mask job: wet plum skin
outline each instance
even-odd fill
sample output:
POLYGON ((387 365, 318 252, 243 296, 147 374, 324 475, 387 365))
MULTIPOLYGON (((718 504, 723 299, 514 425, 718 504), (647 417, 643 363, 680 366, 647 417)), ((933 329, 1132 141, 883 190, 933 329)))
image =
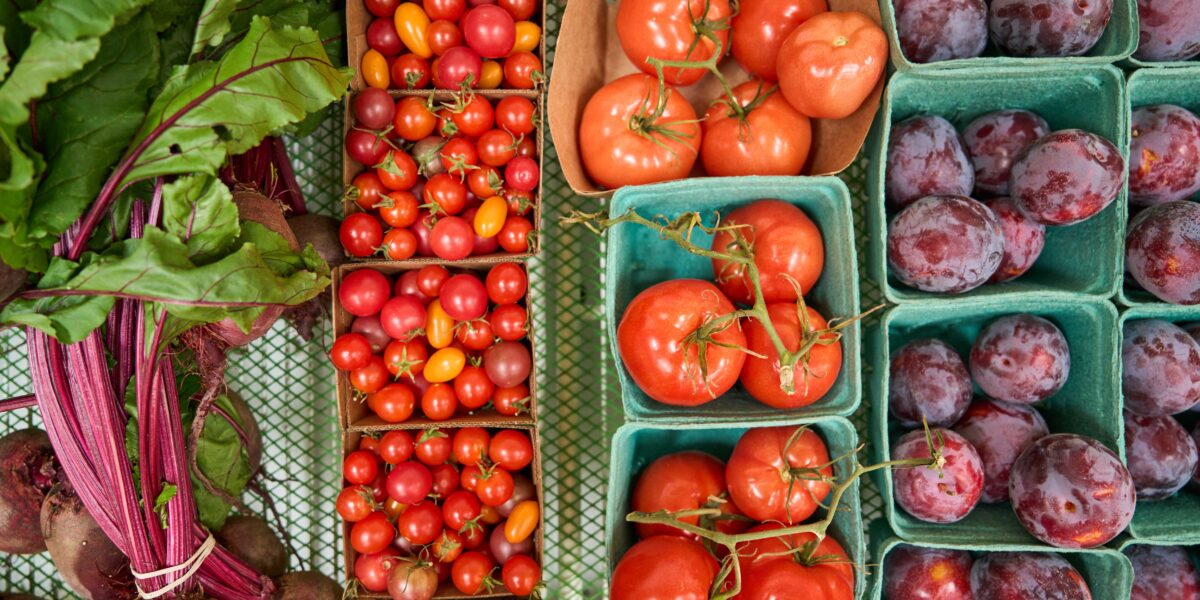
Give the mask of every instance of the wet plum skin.
POLYGON ((891 130, 886 161, 886 194, 889 202, 898 207, 904 207, 923 197, 934 195, 954 195, 969 196, 974 186, 974 171, 958 133, 948 121, 939 116, 917 116, 893 125, 891 130))
POLYGON ((1192 0, 1138 0, 1139 28, 1139 44, 1134 57, 1144 61, 1183 61, 1200 55, 1200 14, 1192 0))
POLYGON ((972 569, 971 580, 975 600, 1027 600, 1033 598, 1041 598, 1045 600, 1091 600, 1091 592, 1081 574, 1068 562, 1058 554, 1031 552, 996 552, 986 554, 977 559, 972 569))
POLYGON ((1106 138, 1078 129, 1069 129, 1049 133, 1027 148, 1014 164, 1010 175, 1009 192, 1014 201, 1027 216, 1044 225, 1070 225, 1084 221, 1100 212, 1114 201, 1124 186, 1126 174, 1125 162, 1116 146, 1106 138))
POLYGON ((893 0, 898 38, 905 57, 913 63, 926 63, 976 57, 983 53, 988 39, 987 24, 987 7, 983 0, 893 0))
MULTIPOLYGON (((1193 472, 1191 482, 1193 489, 1200 489, 1200 461, 1198 461, 1196 468, 1193 472)), ((1198 423, 1192 430, 1191 434, 1193 441, 1197 446, 1198 450, 1200 450, 1200 423, 1198 423)))
POLYGON ((969 552, 958 550, 923 548, 901 544, 889 551, 885 559, 883 568, 884 596, 887 600, 972 600, 970 588, 970 575, 973 561, 969 552))
MULTIPOLYGON (((898 469, 893 473, 896 502, 901 508, 914 517, 923 521, 942 524, 957 522, 969 514, 977 504, 981 496, 984 478, 981 459, 973 446, 957 433, 943 429, 930 429, 936 444, 939 437, 943 441, 942 456, 945 460, 940 477, 936 470, 926 467, 898 469)), ((929 458, 930 454, 924 430, 910 432, 899 438, 892 449, 892 459, 929 458)))
POLYGON ((970 370, 976 383, 985 394, 998 400, 1031 404, 1051 397, 1065 385, 1070 373, 1071 360, 1069 347, 1065 337, 1055 325, 1044 318, 1028 314, 1016 314, 1002 317, 991 322, 981 331, 972 348, 970 356, 970 370))
POLYGON ((1175 304, 1190 305, 1200 304, 1200 203, 1188 201, 1166 203, 1143 210, 1130 222, 1126 240, 1126 268, 1141 287, 1163 301, 1175 304))
POLYGON ((1147 417, 1137 415, 1124 410, 1124 429, 1127 466, 1133 478, 1139 500, 1159 500, 1171 496, 1187 484, 1195 470, 1197 462, 1197 449, 1191 435, 1171 416, 1147 417))
POLYGON ((1067 548, 1092 548, 1108 542, 1127 527, 1132 518, 1136 502, 1136 495, 1132 477, 1115 453, 1094 439, 1072 434, 1052 434, 1039 439, 1025 449, 1014 464, 1010 479, 1010 500, 1018 520, 1031 535, 1051 545, 1067 548))
POLYGON ((982 460, 985 477, 982 502, 989 503, 1005 502, 1009 499, 1008 484, 1012 465, 1023 450, 1034 441, 1049 434, 1048 426, 1039 412, 1031 406, 998 401, 980 397, 975 400, 952 430, 966 438, 976 449, 982 460))
POLYGON ((1177 414, 1187 410, 1200 401, 1200 345, 1183 329, 1172 323, 1158 319, 1128 320, 1123 327, 1122 358, 1122 388, 1125 409, 1139 415, 1158 416, 1177 414))
POLYGON ((939 340, 925 339, 911 342, 895 352, 890 361, 889 402, 890 414, 906 427, 916 427, 922 424, 922 417, 932 427, 947 427, 957 421, 967 409, 971 400, 972 384, 965 364, 954 348, 939 340))
POLYGON ((1133 565, 1134 577, 1131 600, 1194 600, 1200 593, 1200 575, 1192 563, 1185 548, 1178 546, 1164 546, 1144 544, 1137 544, 1126 547, 1123 552, 1133 565))
POLYGON ((982 115, 971 122, 962 132, 962 137, 973 165, 976 191, 985 195, 1002 196, 1008 194, 1009 179, 1013 162, 1025 149, 1050 132, 1049 126, 1043 118, 1034 113, 1023 110, 1001 110, 982 115))
POLYGON ((1083 55, 1093 48, 1102 36, 1112 16, 1113 0, 1089 0, 1085 2, 1074 0, 990 0, 989 31, 992 39, 1006 54, 1023 57, 1058 57, 1083 55))
POLYGON ((911 204, 893 218, 889 226, 887 242, 888 261, 893 273, 902 283, 923 291, 939 293, 962 293, 983 285, 998 269, 1004 255, 1004 237, 1000 224, 995 215, 986 205, 965 196, 929 196, 911 204))
POLYGON ((1164 104, 1137 108, 1133 111, 1129 171, 1130 203, 1145 206, 1188 199, 1200 190, 1200 117, 1179 106, 1164 104))
POLYGON ((1045 242, 1046 227, 1025 216, 1011 199, 1006 197, 994 199, 986 202, 1000 222, 1005 242, 1005 251, 1000 265, 989 281, 999 283, 1012 280, 1026 273, 1036 262, 1044 248, 1045 242))

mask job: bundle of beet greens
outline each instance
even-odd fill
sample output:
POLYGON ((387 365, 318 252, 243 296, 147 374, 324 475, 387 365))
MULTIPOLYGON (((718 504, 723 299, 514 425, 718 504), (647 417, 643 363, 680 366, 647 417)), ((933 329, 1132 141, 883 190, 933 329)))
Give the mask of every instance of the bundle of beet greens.
POLYGON ((98 0, 83 8, 71 0, 16 0, 0 10, 4 44, 0 58, 0 259, 10 267, 0 270, 0 292, 13 289, 0 312, 0 324, 24 327, 37 405, 65 478, 101 529, 125 556, 141 597, 269 598, 277 585, 214 542, 211 532, 220 526, 256 466, 254 451, 220 446, 244 432, 221 379, 224 350, 261 335, 281 312, 316 297, 328 283, 329 267, 311 246, 301 248, 283 220, 284 210, 304 209, 277 135, 305 131, 343 94, 351 75, 329 59, 328 42, 339 35, 337 11, 322 0, 98 0), (225 419, 220 427, 204 421, 213 413, 225 419))

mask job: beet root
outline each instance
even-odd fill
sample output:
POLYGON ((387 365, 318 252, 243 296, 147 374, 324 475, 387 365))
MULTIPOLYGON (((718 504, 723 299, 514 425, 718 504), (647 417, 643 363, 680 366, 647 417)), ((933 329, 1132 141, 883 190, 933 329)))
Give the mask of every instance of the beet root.
POLYGON ((291 228, 301 247, 310 244, 331 268, 347 262, 347 258, 339 237, 340 222, 329 216, 309 213, 287 219, 287 223, 291 228))
POLYGON ((13 432, 0 439, 0 533, 0 552, 20 554, 30 554, 45 551, 47 547, 40 526, 40 515, 43 501, 57 478, 58 468, 50 441, 46 433, 39 429, 31 428, 13 432))
POLYGON ((246 437, 245 444, 245 449, 248 459, 250 473, 256 473, 261 465, 263 442, 261 432, 254 414, 245 400, 238 393, 228 389, 226 394, 235 411, 234 416, 246 437))
POLYGON ((280 591, 275 600, 341 600, 344 590, 332 579, 322 574, 311 571, 302 571, 285 574, 279 580, 280 591))
POLYGON ((288 562, 287 550, 265 520, 256 516, 236 515, 228 518, 216 537, 219 542, 235 556, 259 572, 273 578, 282 576, 286 570, 288 562))
POLYGON ((46 498, 41 511, 41 526, 51 558, 59 572, 70 588, 83 597, 95 600, 122 600, 136 596, 134 581, 129 569, 129 561, 109 539, 68 485, 61 484, 55 486, 46 498))

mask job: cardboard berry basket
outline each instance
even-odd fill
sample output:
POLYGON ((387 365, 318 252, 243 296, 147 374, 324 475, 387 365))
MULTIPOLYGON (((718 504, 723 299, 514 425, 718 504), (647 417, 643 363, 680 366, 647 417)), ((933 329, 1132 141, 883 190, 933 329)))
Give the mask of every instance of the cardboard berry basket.
MULTIPOLYGON (((858 447, 858 438, 854 426, 843 417, 826 417, 769 424, 734 423, 703 425, 665 425, 632 423, 621 426, 613 436, 606 513, 607 572, 611 573, 625 552, 638 541, 633 524, 627 522, 625 516, 631 511, 633 490, 641 471, 654 460, 666 455, 687 450, 700 450, 726 462, 740 437, 749 429, 761 426, 807 426, 819 434, 826 444, 831 458, 846 457, 836 463, 834 478, 840 482, 853 470, 853 463, 847 456, 858 447)), ((864 530, 858 482, 843 494, 840 508, 828 532, 843 548, 856 566, 866 566, 868 558, 865 553, 864 530)), ((855 597, 860 597, 865 587, 864 568, 856 568, 855 597)), ((827 515, 821 508, 809 522, 827 515)), ((860 460, 867 460, 860 453, 860 460)))
POLYGON ((894 0, 880 0, 885 27, 889 37, 892 62, 896 69, 902 71, 921 71, 966 68, 988 68, 1010 66, 1023 66, 1039 68, 1050 66, 1092 64, 1111 64, 1128 58, 1136 48, 1139 36, 1136 0, 1114 0, 1112 17, 1103 34, 1095 46, 1082 56, 1060 57, 1017 57, 1004 55, 992 40, 990 34, 983 56, 926 63, 913 63, 902 51, 899 41, 894 0))
POLYGON ((989 544, 981 542, 967 542, 951 544, 907 541, 896 536, 884 520, 880 519, 870 523, 869 531, 872 565, 870 589, 867 595, 863 596, 866 600, 884 600, 885 573, 884 567, 888 554, 901 545, 909 545, 927 549, 961 550, 970 552, 977 558, 989 553, 1000 552, 1054 552, 1062 556, 1078 570, 1087 584, 1094 600, 1125 600, 1129 598, 1133 580, 1133 569, 1129 560, 1117 550, 1103 547, 1091 550, 1061 549, 1044 546, 1024 544, 989 544))
MULTIPOLYGON (((544 121, 540 117, 546 113, 542 96, 537 90, 480 90, 473 93, 488 99, 494 105, 500 100, 509 96, 519 96, 533 101, 537 111, 535 115, 537 159, 539 170, 538 186, 535 191, 535 202, 530 212, 525 216, 532 221, 534 228, 530 235, 530 250, 522 253, 495 252, 487 255, 472 255, 463 261, 471 261, 482 258, 522 259, 537 255, 540 250, 539 237, 542 231, 542 204, 544 196, 545 168, 545 150, 544 121)), ((388 91, 392 98, 397 100, 404 96, 415 96, 432 100, 437 104, 454 102, 456 92, 440 90, 420 90, 413 92, 388 91)), ((343 190, 349 191, 355 177, 368 168, 349 157, 343 143, 342 150, 342 176, 343 190)), ((357 92, 350 92, 343 100, 343 121, 342 140, 354 126, 353 100, 357 92)), ((342 200, 343 214, 348 215, 362 210, 347 193, 342 200)), ((377 263, 396 262, 376 257, 366 258, 349 257, 353 263, 377 263)), ((412 262, 438 263, 448 262, 435 256, 410 258, 412 262)), ((417 199, 424 204, 424 198, 417 199)))
MULTIPOLYGON (((783 411, 755 401, 738 385, 718 399, 697 407, 677 407, 656 402, 638 388, 623 365, 617 343, 617 327, 628 303, 641 291, 661 281, 683 278, 714 279, 711 260, 692 254, 668 240, 660 239, 655 231, 637 224, 621 223, 610 230, 607 243, 605 309, 609 317, 609 338, 620 377, 622 399, 627 420, 669 423, 689 423, 727 421, 762 422, 792 420, 796 418, 852 414, 860 404, 859 345, 860 330, 857 321, 842 330, 843 361, 836 383, 823 398, 804 408, 783 411)), ((824 268, 819 280, 806 297, 807 303, 827 319, 851 317, 859 313, 859 289, 849 192, 838 178, 758 177, 696 179, 624 188, 613 197, 609 214, 615 217, 633 208, 646 219, 659 215, 673 218, 693 210, 705 217, 705 224, 713 225, 716 213, 725 214, 738 207, 760 199, 779 199, 799 207, 820 228, 825 248, 824 268)), ((692 242, 705 247, 711 245, 711 237, 698 230, 693 233, 692 242)))
MULTIPOLYGON (((1200 525, 1196 523, 1195 515, 1200 514, 1200 491, 1190 483, 1171 497, 1156 501, 1139 501, 1128 532, 1136 541, 1169 544, 1200 544, 1200 525)), ((1200 307, 1184 307, 1165 304, 1154 304, 1125 309, 1119 317, 1117 333, 1123 344, 1124 327, 1127 322, 1145 319, 1160 319, 1180 325, 1200 322, 1200 307)), ((1190 433, 1200 419, 1198 413, 1188 411, 1174 416, 1190 433)))
POLYGON ((1004 109, 1026 109, 1041 115, 1053 130, 1079 128, 1107 138, 1128 158, 1129 120, 1124 97, 1124 75, 1112 65, 1097 66, 1061 66, 980 68, 897 73, 892 79, 870 141, 872 166, 868 171, 868 188, 871 200, 867 209, 868 229, 872 232, 868 260, 868 276, 878 282, 887 300, 894 303, 951 298, 1006 296, 1036 292, 1059 292, 1098 299, 1112 297, 1120 286, 1125 224, 1126 194, 1123 190, 1107 208, 1082 223, 1064 227, 1047 227, 1044 250, 1032 268, 1020 277, 1006 283, 988 283, 964 294, 951 295, 923 292, 899 282, 890 272, 887 254, 887 226, 896 213, 885 197, 887 151, 892 128, 898 123, 913 116, 934 115, 947 119, 961 132, 972 120, 986 113, 1004 109))
MULTIPOLYGON (((530 394, 528 411, 516 416, 501 415, 490 407, 456 415, 446 421, 434 421, 415 411, 413 417, 402 423, 391 424, 384 421, 370 410, 362 396, 350 383, 348 371, 337 371, 336 388, 339 420, 343 429, 356 432, 375 432, 393 429, 418 429, 447 426, 508 427, 528 427, 536 422, 537 403, 536 364, 534 364, 527 382, 530 394)), ((338 291, 341 281, 347 274, 360 269, 375 269, 393 279, 402 273, 418 269, 430 263, 426 261, 407 261, 382 264, 353 264, 343 265, 334 271, 332 287, 334 337, 349 332, 354 317, 340 305, 338 291)), ((504 262, 516 262, 526 268, 525 263, 504 258, 494 257, 446 265, 451 273, 471 271, 484 276, 491 267, 504 262)), ((533 358, 536 335, 531 326, 527 337, 522 341, 529 349, 533 358)), ((523 302, 527 309, 533 309, 527 294, 523 302)))
MULTIPOLYGON (((550 125, 564 176, 575 194, 591 197, 609 196, 615 191, 599 187, 588 178, 581 159, 578 132, 583 111, 590 98, 604 85, 618 78, 638 71, 622 51, 615 29, 617 3, 603 0, 571 0, 564 13, 555 54, 555 73, 550 83, 548 104, 550 125)), ((876 112, 884 85, 885 75, 857 112, 841 120, 813 120, 812 147, 803 175, 832 175, 842 171, 853 162, 862 146, 876 112)), ((692 105, 698 117, 702 117, 710 103, 722 95, 721 86, 712 76, 706 76, 694 85, 676 88, 692 105)), ((859 11, 880 24, 879 7, 876 0, 829 0, 829 9, 836 11, 859 11)), ((750 79, 730 56, 722 62, 722 72, 733 87, 750 79)), ((698 161, 691 176, 700 178, 703 174, 698 161)))
MULTIPOLYGON (((1178 69, 1144 69, 1136 71, 1129 77, 1127 85, 1127 109, 1131 115, 1133 109, 1144 106, 1158 104, 1175 104, 1200 115, 1200 62, 1190 61, 1194 68, 1178 69)), ((1169 306, 1168 304, 1140 288, 1132 278, 1125 278, 1125 285, 1120 288, 1118 300, 1126 306, 1155 305, 1169 306)), ((1130 205, 1127 212, 1131 217, 1138 207, 1130 205)), ((1122 251, 1120 257, 1124 262, 1124 239, 1122 239, 1122 251)), ((1191 199, 1200 202, 1200 192, 1191 199)), ((1132 124, 1130 115, 1130 128, 1132 124)))
MULTIPOLYGON (((345 4, 347 47, 347 57, 350 67, 355 70, 355 75, 351 82, 351 91, 358 91, 368 87, 362 76, 360 67, 363 56, 370 48, 367 42, 366 32, 369 25, 376 17, 366 9, 364 0, 347 0, 345 4)), ((542 1, 539 9, 532 19, 541 29, 541 36, 537 48, 534 52, 542 63, 545 70, 546 64, 545 38, 546 30, 546 3, 542 1)), ((388 90, 406 94, 418 94, 424 92, 433 91, 433 87, 420 90, 388 90)), ((434 56, 426 60, 431 66, 434 56)), ((503 66, 503 59, 493 59, 499 61, 503 66)), ((402 0, 407 3, 415 0, 402 0)), ((502 82, 500 89, 505 89, 502 82)), ((522 90, 532 92, 535 90, 522 90)))
MULTIPOLYGON (((867 333, 867 358, 873 367, 867 394, 873 411, 870 420, 872 462, 890 461, 892 443, 908 430, 889 416, 890 355, 911 341, 926 338, 940 339, 954 347, 967 365, 970 349, 982 328, 998 317, 1027 312, 1050 320, 1064 333, 1070 349, 1071 365, 1067 383, 1058 393, 1034 406, 1046 420, 1050 433, 1075 433, 1095 439, 1124 459, 1119 363, 1120 359, 1116 308, 1108 301, 1047 295, 1029 297, 1018 303, 1000 298, 966 300, 938 306, 936 310, 929 304, 910 304, 891 307, 867 333)), ((1041 544, 1020 525, 1009 503, 987 504, 981 502, 964 519, 952 524, 931 524, 911 516, 895 503, 893 473, 887 469, 873 474, 880 490, 887 520, 898 536, 906 540, 944 544, 1041 544)))
MULTIPOLYGON (((544 495, 541 446, 537 428, 530 425, 521 427, 501 426, 494 429, 521 429, 529 434, 533 447, 533 461, 523 472, 531 479, 536 490, 536 498, 540 507, 538 525, 532 536, 535 549, 533 557, 545 572, 544 543, 545 517, 544 513, 546 504, 544 495)), ((433 598, 446 599, 471 598, 516 598, 517 596, 508 593, 502 582, 492 591, 473 595, 464 594, 455 588, 451 581, 447 580, 440 584, 433 598)), ((359 554, 350 544, 350 532, 353 524, 342 521, 342 529, 341 533, 345 580, 351 582, 348 586, 355 586, 354 566, 359 554)), ((344 432, 342 439, 342 457, 355 450, 364 435, 382 435, 382 432, 367 433, 354 431, 344 432)), ((358 586, 357 598, 377 600, 385 600, 391 597, 386 592, 378 593, 369 592, 358 586)), ((452 435, 454 430, 469 425, 456 425, 444 428, 452 435)), ((500 581, 500 569, 498 564, 491 576, 500 581)), ((439 427, 427 427, 423 429, 439 429, 439 427)), ((334 509, 331 502, 329 509, 334 509)), ((398 555, 403 554, 396 549, 398 555)))

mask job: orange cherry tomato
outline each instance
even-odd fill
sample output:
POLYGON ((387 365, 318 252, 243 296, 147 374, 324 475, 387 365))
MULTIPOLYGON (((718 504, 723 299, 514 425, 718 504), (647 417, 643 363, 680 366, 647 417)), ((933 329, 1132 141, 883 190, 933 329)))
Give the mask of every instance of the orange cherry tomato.
POLYGON ((520 21, 515 24, 516 37, 512 52, 534 52, 538 47, 541 37, 541 28, 533 22, 527 21, 520 21))
POLYGON ((537 526, 540 514, 540 509, 537 500, 527 500, 519 503, 514 507, 504 527, 504 534, 507 541, 513 544, 518 544, 528 539, 537 526))
POLYGON ((497 508, 482 504, 480 514, 481 521, 488 525, 495 525, 503 521, 503 518, 496 509, 497 508))
POLYGON ((508 209, 508 203, 503 197, 493 196, 484 201, 476 213, 474 220, 474 231, 479 237, 488 238, 496 236, 501 230, 507 217, 508 209))
POLYGON ((466 358, 462 350, 454 347, 447 347, 438 350, 427 360, 424 372, 427 381, 431 383, 443 383, 453 380, 465 368, 466 358))
POLYGON ((387 60, 382 53, 372 49, 366 51, 363 56, 361 62, 360 69, 364 80, 368 86, 381 89, 387 89, 390 83, 389 70, 387 60))
POLYGON ((819 14, 801 24, 784 42, 780 50, 777 67, 781 92, 800 113, 812 118, 839 119, 853 114, 873 91, 885 71, 888 54, 888 41, 883 31, 874 21, 859 12, 829 12, 819 14))
POLYGON ((703 124, 703 137, 701 145, 701 159, 708 176, 772 175, 798 176, 807 160, 811 144, 811 128, 809 119, 800 113, 767 82, 749 81, 738 86, 732 91, 740 107, 753 107, 742 117, 737 116, 726 99, 714 102, 707 111, 703 124))
POLYGON ((446 348, 451 344, 454 338, 454 319, 445 312, 439 300, 434 299, 428 306, 426 312, 427 319, 426 324, 426 334, 429 345, 436 349, 446 348))
POLYGON ((405 2, 398 7, 394 15, 394 24, 402 42, 412 53, 422 58, 429 59, 433 54, 427 35, 427 30, 431 22, 429 18, 420 5, 412 2, 405 2))
POLYGON ((495 89, 499 87, 502 82, 504 75, 504 69, 499 62, 492 60, 487 60, 482 63, 480 79, 476 87, 480 89, 495 89))

